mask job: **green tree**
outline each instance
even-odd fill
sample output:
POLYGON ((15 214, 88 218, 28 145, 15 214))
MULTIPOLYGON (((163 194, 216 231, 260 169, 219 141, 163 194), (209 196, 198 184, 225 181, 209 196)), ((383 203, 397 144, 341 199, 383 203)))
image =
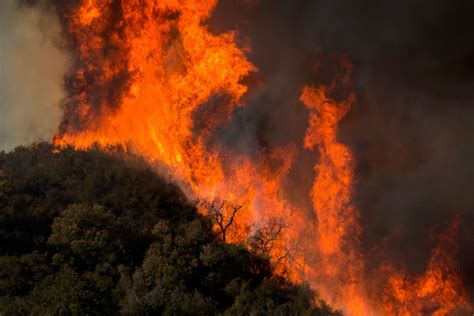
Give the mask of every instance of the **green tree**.
POLYGON ((35 286, 28 298, 31 308, 29 312, 35 315, 90 315, 111 314, 115 312, 115 305, 110 301, 93 285, 96 285, 70 268, 63 268, 58 272, 50 275, 43 279, 35 286))
POLYGON ((56 247, 58 252, 63 256, 72 256, 73 260, 77 260, 76 265, 80 266, 86 269, 93 269, 96 264, 107 262, 113 265, 124 253, 122 241, 118 238, 120 231, 116 223, 116 218, 112 212, 99 205, 79 204, 72 204, 53 221, 52 228, 52 233, 49 238, 48 243, 56 247))

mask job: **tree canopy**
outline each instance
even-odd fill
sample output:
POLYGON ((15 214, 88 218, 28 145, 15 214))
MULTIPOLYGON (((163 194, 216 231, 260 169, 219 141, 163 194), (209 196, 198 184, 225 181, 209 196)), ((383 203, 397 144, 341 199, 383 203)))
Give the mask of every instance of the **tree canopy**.
POLYGON ((164 179, 137 158, 126 155, 118 149, 107 153, 98 149, 83 151, 66 148, 58 152, 49 144, 42 143, 31 147, 19 147, 8 153, 0 152, 0 315, 42 314, 124 314, 143 315, 152 314, 197 315, 225 314, 278 315, 296 314, 313 315, 334 315, 333 311, 307 286, 293 284, 274 274, 267 258, 237 245, 227 244, 213 232, 211 220, 200 215, 175 185, 164 179))

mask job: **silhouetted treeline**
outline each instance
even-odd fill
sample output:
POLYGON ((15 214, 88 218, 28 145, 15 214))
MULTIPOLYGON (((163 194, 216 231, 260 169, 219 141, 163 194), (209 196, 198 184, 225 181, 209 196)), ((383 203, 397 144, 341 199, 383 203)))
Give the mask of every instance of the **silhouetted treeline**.
POLYGON ((200 216, 176 186, 164 180, 137 158, 103 152, 97 149, 78 152, 69 147, 55 154, 50 144, 39 144, 28 148, 20 147, 9 153, 0 153, 0 315, 34 314, 39 315, 64 314, 126 314, 135 315, 158 314, 193 315, 229 314, 276 315, 333 315, 331 309, 317 298, 314 292, 304 286, 297 286, 273 274, 269 260, 251 253, 240 246, 226 244, 213 233, 209 219, 200 216))

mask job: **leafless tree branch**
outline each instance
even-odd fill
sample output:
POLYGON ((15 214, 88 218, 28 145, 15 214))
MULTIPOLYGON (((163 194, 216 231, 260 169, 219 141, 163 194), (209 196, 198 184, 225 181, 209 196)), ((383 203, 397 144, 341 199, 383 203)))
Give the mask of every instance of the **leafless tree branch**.
POLYGON ((239 210, 243 207, 245 203, 237 206, 234 206, 224 201, 219 202, 215 201, 203 203, 208 210, 208 215, 214 223, 218 226, 221 237, 224 242, 226 241, 228 229, 231 227, 235 220, 237 214, 239 210))

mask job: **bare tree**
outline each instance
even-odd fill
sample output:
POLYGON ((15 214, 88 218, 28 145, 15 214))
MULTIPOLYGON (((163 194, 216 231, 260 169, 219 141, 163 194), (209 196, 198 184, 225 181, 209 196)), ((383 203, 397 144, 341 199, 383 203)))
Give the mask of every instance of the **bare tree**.
POLYGON ((208 209, 208 215, 211 219, 217 226, 219 229, 220 234, 223 241, 226 242, 227 234, 228 230, 234 222, 237 214, 239 210, 243 207, 245 203, 238 205, 232 205, 225 201, 219 202, 215 200, 211 202, 204 202, 203 205, 208 209))
POLYGON ((280 239, 280 235, 285 228, 287 227, 282 218, 272 218, 259 228, 254 235, 249 238, 249 245, 252 250, 257 254, 265 256, 269 256, 276 245, 277 241, 280 239))
MULTIPOLYGON (((274 267, 282 270, 282 273, 286 273, 284 268, 298 261, 302 254, 302 250, 299 243, 296 239, 285 236, 285 230, 288 228, 283 217, 274 217, 261 224, 253 235, 248 236, 249 231, 249 227, 244 227, 242 232, 246 236, 240 236, 242 241, 246 240, 247 248, 253 252, 269 259, 274 267)), ((224 200, 215 200, 211 202, 203 202, 200 204, 205 210, 217 229, 222 240, 226 243, 229 236, 230 231, 239 233, 239 229, 235 230, 235 227, 240 227, 236 220, 238 213, 246 203, 239 205, 234 205, 224 200)))
POLYGON ((292 267, 300 263, 303 254, 303 250, 296 236, 290 236, 285 232, 289 227, 285 222, 284 217, 274 217, 276 218, 271 218, 260 226, 256 233, 248 238, 248 246, 250 250, 257 254, 265 257, 269 259, 274 269, 279 270, 283 274, 287 273, 287 267, 291 266, 292 267))

